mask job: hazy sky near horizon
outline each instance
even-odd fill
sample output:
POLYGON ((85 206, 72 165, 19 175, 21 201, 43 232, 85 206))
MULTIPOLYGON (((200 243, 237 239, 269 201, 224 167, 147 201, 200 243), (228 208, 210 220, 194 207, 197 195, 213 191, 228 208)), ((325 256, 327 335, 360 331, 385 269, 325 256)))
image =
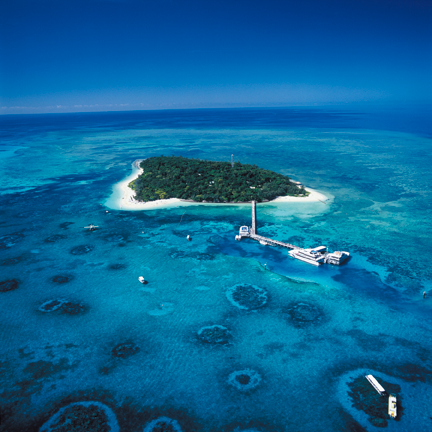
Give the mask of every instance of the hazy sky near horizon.
POLYGON ((209 0, 205 1, 185 0, 2 0, 0 7, 0 114, 20 113, 244 106, 273 106, 347 104, 360 102, 412 104, 432 102, 432 0, 303 0, 299 1, 209 0))

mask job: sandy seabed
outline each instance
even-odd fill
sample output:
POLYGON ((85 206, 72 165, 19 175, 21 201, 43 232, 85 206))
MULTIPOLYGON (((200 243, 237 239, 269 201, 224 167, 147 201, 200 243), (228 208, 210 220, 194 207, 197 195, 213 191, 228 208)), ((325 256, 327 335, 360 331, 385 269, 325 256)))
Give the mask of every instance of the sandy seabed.
MULTIPOLYGON (((130 182, 134 180, 144 172, 140 167, 140 163, 145 159, 137 159, 132 164, 132 173, 123 180, 113 186, 113 193, 105 203, 108 208, 119 210, 152 210, 158 208, 164 208, 176 206, 201 205, 244 205, 250 203, 205 203, 189 201, 176 198, 164 199, 146 202, 142 202, 135 200, 135 191, 128 187, 130 182)), ((305 197, 298 197, 290 196, 278 197, 268 203, 294 202, 321 202, 326 203, 328 197, 310 188, 304 187, 310 194, 305 197)))

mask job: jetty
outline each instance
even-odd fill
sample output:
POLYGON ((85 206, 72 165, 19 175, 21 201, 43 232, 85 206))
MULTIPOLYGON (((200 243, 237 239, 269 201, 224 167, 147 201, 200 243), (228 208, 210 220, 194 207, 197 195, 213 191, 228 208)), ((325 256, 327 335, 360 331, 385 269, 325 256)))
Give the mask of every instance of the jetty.
POLYGON ((256 201, 252 201, 252 227, 246 226, 242 226, 239 231, 239 235, 236 236, 235 239, 240 241, 243 237, 247 237, 257 241, 264 245, 277 246, 284 247, 290 249, 295 249, 300 248, 292 244, 286 243, 276 240, 262 236, 257 234, 257 228, 256 205, 256 201))
POLYGON ((239 234, 235 236, 236 241, 240 241, 244 238, 249 238, 258 242, 262 245, 277 246, 289 249, 289 255, 292 257, 316 266, 326 263, 330 264, 339 265, 343 263, 348 258, 350 254, 344 251, 337 251, 330 254, 326 246, 320 246, 308 249, 304 249, 298 246, 288 243, 262 236, 257 233, 257 224, 256 201, 252 201, 252 222, 251 226, 241 226, 239 230, 239 234))

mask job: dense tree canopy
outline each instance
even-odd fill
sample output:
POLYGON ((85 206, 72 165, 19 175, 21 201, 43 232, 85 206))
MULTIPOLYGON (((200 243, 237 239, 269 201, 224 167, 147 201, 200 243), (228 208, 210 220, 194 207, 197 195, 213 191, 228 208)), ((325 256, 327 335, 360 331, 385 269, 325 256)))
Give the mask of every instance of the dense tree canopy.
POLYGON ((216 203, 231 202, 248 202, 254 200, 260 202, 274 199, 279 196, 295 196, 308 194, 304 189, 291 182, 289 177, 268 170, 262 169, 255 165, 235 163, 233 168, 229 162, 217 162, 173 156, 169 157, 162 156, 145 159, 140 165, 144 172, 128 185, 136 191, 136 199, 140 201, 151 201, 161 199, 177 198, 191 200, 199 202, 212 202, 216 203))

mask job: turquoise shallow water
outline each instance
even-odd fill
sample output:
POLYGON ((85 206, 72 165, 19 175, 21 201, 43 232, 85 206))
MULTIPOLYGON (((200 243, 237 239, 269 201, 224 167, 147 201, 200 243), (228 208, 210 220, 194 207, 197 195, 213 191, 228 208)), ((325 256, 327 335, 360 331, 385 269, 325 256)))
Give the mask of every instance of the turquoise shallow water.
POLYGON ((18 287, 0 293, 1 322, 0 399, 2 410, 1 431, 38 431, 60 408, 79 401, 96 401, 111 408, 121 431, 142 431, 160 417, 173 418, 182 430, 213 431, 314 431, 383 430, 373 425, 365 412, 353 405, 348 386, 356 377, 369 373, 400 387, 401 413, 398 421, 387 421, 385 429, 403 431, 431 431, 432 344, 430 340, 432 293, 423 301, 421 292, 430 290, 432 276, 428 259, 431 236, 431 140, 427 134, 409 133, 409 124, 398 130, 377 130, 377 125, 350 114, 286 110, 240 111, 213 111, 14 117, 4 119, 0 157, 0 281, 17 280, 18 287), (348 250, 353 256, 347 265, 314 267, 290 259, 285 251, 246 240, 234 242, 239 227, 251 220, 249 206, 192 206, 137 212, 107 210, 105 205, 114 184, 129 175, 132 160, 162 154, 228 160, 232 152, 242 163, 252 163, 286 174, 327 195, 330 202, 258 204, 258 229, 261 234, 306 247, 325 243, 331 250, 348 250), (239 308, 229 295, 236 286, 258 286, 266 295, 266 303, 256 308, 239 308), (219 339, 199 337, 201 328, 225 329, 219 339), (40 306, 57 299, 58 309, 48 313, 40 306), (101 228, 93 233, 82 229, 91 222, 101 228), (138 275, 144 275, 150 284, 139 285, 138 275), (192 234, 193 242, 186 242, 186 234, 192 234))

